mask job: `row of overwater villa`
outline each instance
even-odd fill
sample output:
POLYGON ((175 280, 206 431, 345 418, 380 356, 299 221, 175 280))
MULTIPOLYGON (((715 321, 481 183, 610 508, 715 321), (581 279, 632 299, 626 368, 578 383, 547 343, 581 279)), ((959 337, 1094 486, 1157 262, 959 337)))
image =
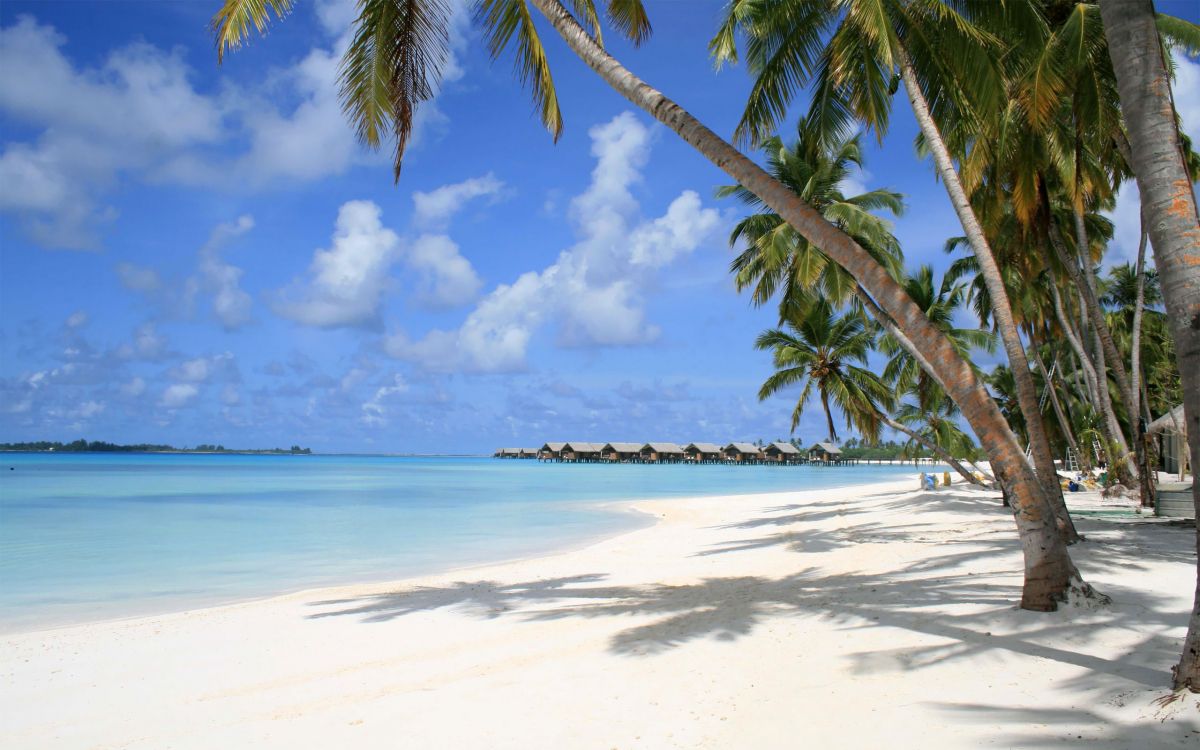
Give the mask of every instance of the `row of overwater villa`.
POLYGON ((542 461, 578 463, 653 463, 742 464, 837 465, 857 463, 857 459, 846 459, 839 447, 828 442, 820 442, 805 450, 789 442, 775 442, 761 446, 751 443, 735 442, 722 446, 712 443, 690 443, 683 445, 667 442, 636 443, 620 442, 601 443, 589 442, 547 442, 540 448, 501 448, 493 454, 496 458, 535 459, 542 461))

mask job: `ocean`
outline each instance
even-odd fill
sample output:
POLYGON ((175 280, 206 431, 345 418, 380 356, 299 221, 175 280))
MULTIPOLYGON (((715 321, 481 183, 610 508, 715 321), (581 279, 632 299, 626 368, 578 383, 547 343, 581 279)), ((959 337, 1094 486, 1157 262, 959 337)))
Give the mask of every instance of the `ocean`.
POLYGON ((754 493, 827 488, 913 477, 926 467, 861 465, 843 467, 601 464, 555 464, 527 460, 320 455, 80 454, 8 454, 0 454, 0 629, 7 632, 195 608, 335 584, 390 580, 571 548, 650 523, 645 516, 597 506, 602 501, 754 493))

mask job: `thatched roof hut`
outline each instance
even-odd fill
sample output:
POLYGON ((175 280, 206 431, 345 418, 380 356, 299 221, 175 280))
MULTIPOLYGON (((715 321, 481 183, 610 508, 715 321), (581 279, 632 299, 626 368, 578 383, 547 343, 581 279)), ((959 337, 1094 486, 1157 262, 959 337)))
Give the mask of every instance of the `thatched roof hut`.
POLYGON ((701 462, 715 461, 721 459, 721 446, 711 443, 699 443, 693 442, 685 446, 683 450, 685 455, 690 461, 701 462))
POLYGON ((799 461, 802 455, 801 450, 791 443, 778 441, 770 444, 763 449, 763 453, 765 457, 771 460, 782 463, 794 463, 799 461))
POLYGON ((842 452, 840 448, 834 444, 829 442, 819 442, 810 447, 808 452, 810 460, 822 462, 832 462, 840 460, 842 452))
POLYGON ((639 459, 642 443, 620 442, 611 442, 604 445, 601 450, 601 454, 604 459, 611 461, 629 461, 639 459))
POLYGON ((761 457, 760 449, 752 443, 736 442, 727 445, 722 449, 722 453, 729 459, 737 461, 743 461, 756 460, 761 457))
POLYGON ((1173 434, 1180 435, 1186 438, 1187 432, 1183 405, 1181 404, 1156 419, 1147 426, 1146 432, 1153 434, 1173 434))
POLYGON ((602 449, 604 444, 580 441, 574 441, 563 444, 562 452, 562 456, 564 460, 573 461, 592 461, 600 459, 602 449))
POLYGON ((679 461, 683 459, 684 455, 684 451, 682 447, 675 443, 663 442, 654 442, 650 443, 646 443, 641 447, 640 452, 643 459, 653 462, 664 461, 679 461))

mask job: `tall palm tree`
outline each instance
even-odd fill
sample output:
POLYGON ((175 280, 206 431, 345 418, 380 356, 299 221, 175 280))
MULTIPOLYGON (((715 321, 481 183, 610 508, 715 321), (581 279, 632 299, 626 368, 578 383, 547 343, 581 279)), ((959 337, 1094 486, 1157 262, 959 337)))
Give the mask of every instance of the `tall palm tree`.
POLYGON ((894 419, 901 424, 913 430, 916 436, 920 436, 925 444, 932 444, 941 450, 952 455, 966 456, 970 454, 974 448, 973 440, 961 429, 958 420, 959 412, 956 406, 941 389, 922 394, 911 391, 907 394, 915 397, 910 401, 902 401, 896 408, 894 419))
MULTIPOLYGON (((1131 158, 1170 321, 1183 385, 1183 401, 1190 455, 1194 466, 1200 458, 1200 261, 1200 216, 1178 133, 1177 118, 1151 0, 1101 0, 1100 6, 1131 148, 1131 158)), ((1200 569, 1198 565, 1195 601, 1181 659, 1175 670, 1175 687, 1200 692, 1200 569)), ((1200 483, 1193 483, 1193 500, 1200 516, 1200 483)), ((1200 528, 1197 529, 1197 550, 1200 554, 1200 528)))
MULTIPOLYGON (((967 295, 967 287, 947 274, 938 284, 931 266, 923 264, 915 274, 908 276, 904 282, 907 293, 925 313, 946 335, 963 357, 969 359, 973 349, 980 349, 990 353, 995 350, 995 338, 990 332, 977 328, 961 328, 954 325, 954 314, 963 304, 967 295)), ((912 393, 919 404, 931 402, 941 388, 892 337, 884 336, 880 343, 880 351, 890 358, 882 375, 899 392, 912 393)))
MULTIPOLYGON (((982 227, 973 210, 939 125, 953 111, 964 119, 984 118, 1001 109, 1004 91, 999 59, 1000 40, 960 13, 955 3, 900 0, 817 0, 810 2, 763 3, 758 0, 731 0, 720 30, 709 46, 718 62, 738 60, 738 31, 746 38, 746 58, 755 80, 737 133, 748 141, 764 136, 784 113, 790 100, 810 81, 814 86, 813 110, 836 127, 853 117, 882 136, 890 123, 891 98, 901 81, 919 127, 989 290, 998 331, 1012 369, 1030 437, 1032 455, 1046 500, 1060 518, 1066 510, 1037 404, 1037 396, 1025 351, 1016 327, 1000 269, 982 227)), ((1004 20, 1021 28, 1044 25, 1044 21, 1028 3, 1008 3, 999 11, 1004 20)), ((962 6, 990 17, 998 14, 984 3, 962 6)), ((1063 527, 1068 543, 1078 538, 1069 527, 1063 527)))
POLYGON ((838 439, 830 402, 843 413, 848 427, 854 426, 868 442, 877 442, 880 431, 880 412, 891 407, 894 397, 890 388, 865 366, 874 341, 873 331, 860 314, 852 313, 839 316, 827 300, 818 298, 784 322, 785 327, 765 331, 756 339, 755 348, 772 352, 775 371, 762 385, 757 396, 762 401, 789 387, 799 386, 801 390, 792 414, 791 428, 794 432, 815 388, 826 418, 829 441, 836 443, 838 439))
MULTIPOLYGON (((886 211, 897 217, 904 212, 903 196, 885 188, 847 196, 842 189, 853 168, 864 166, 860 136, 842 137, 829 141, 818 138, 812 129, 801 122, 796 141, 786 146, 778 136, 769 137, 761 149, 770 175, 794 191, 828 221, 852 237, 895 276, 900 276, 903 259, 899 244, 892 232, 892 223, 873 212, 886 211)), ((854 279, 753 194, 738 184, 719 188, 716 197, 734 197, 758 211, 736 223, 729 240, 731 247, 746 246, 730 265, 738 291, 752 289, 751 300, 758 307, 777 297, 781 312, 817 293, 839 306, 862 294, 854 279)))
MULTIPOLYGON (((593 0, 572 0, 573 5, 592 27, 588 32, 559 0, 509 0, 479 0, 477 18, 489 26, 484 30, 494 52, 500 52, 516 36, 519 72, 528 73, 536 100, 546 105, 549 70, 527 10, 533 6, 545 17, 569 48, 609 86, 681 137, 707 159, 753 193, 854 277, 910 341, 921 341, 928 360, 980 440, 996 470, 1010 490, 1016 510, 1013 517, 1021 537, 1025 571, 1021 607, 1034 610, 1054 610, 1070 591, 1091 596, 1091 588, 1083 583, 1051 516, 1048 497, 1023 456, 1016 440, 981 381, 944 336, 921 313, 900 286, 868 252, 752 161, 673 101, 641 80, 605 51, 597 31, 593 0), (487 14, 487 8, 509 11, 487 14)), ((419 86, 396 85, 393 80, 412 81, 414 69, 425 73, 425 81, 438 81, 438 61, 445 58, 442 33, 413 33, 413 27, 445 30, 445 14, 440 25, 433 19, 445 6, 438 0, 360 0, 358 31, 364 40, 357 59, 374 63, 343 67, 372 71, 359 77, 366 85, 347 86, 343 74, 343 102, 367 144, 389 124, 397 136, 410 131, 412 115, 426 91, 419 86), (399 18, 402 23, 371 23, 386 14, 366 12, 384 2, 395 6, 389 18, 399 18)), ((290 10, 293 0, 227 0, 214 22, 218 50, 242 43, 252 24, 262 31, 272 15, 290 10)), ((637 43, 650 32, 640 0, 608 0, 608 20, 637 43)), ((554 117, 542 119, 556 133, 554 117)), ((541 106, 542 112, 557 113, 557 107, 541 106)), ((398 136, 397 160, 403 154, 398 136)))

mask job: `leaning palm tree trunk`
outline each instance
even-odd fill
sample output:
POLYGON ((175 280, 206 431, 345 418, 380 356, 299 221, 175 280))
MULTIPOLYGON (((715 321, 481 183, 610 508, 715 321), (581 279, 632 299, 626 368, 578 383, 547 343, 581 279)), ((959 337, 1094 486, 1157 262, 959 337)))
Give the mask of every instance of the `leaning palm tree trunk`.
POLYGON ((935 161, 936 168, 958 217, 984 280, 992 303, 992 314, 1006 352, 1016 387, 1019 405, 1025 420, 1032 458, 1039 480, 1065 540, 1069 545, 1079 539, 1066 507, 1038 403, 1038 398, 1026 354, 1014 320, 1010 301, 997 263, 960 180, 949 151, 933 118, 905 48, 899 46, 901 77, 915 116, 935 161))
MULTIPOLYGON (((1193 188, 1183 157, 1168 74, 1150 0, 1100 0, 1101 12, 1132 152, 1134 169, 1170 322, 1182 385, 1187 438, 1193 466, 1200 462, 1200 220, 1193 188)), ((1200 566, 1198 570, 1195 601, 1181 659, 1175 670, 1175 687, 1200 692, 1200 566)), ((1193 501, 1200 514, 1200 484, 1193 482, 1193 501)), ((1200 556, 1200 527, 1197 529, 1197 551, 1200 556)))
POLYGON ((658 120, 760 199, 853 276, 911 339, 921 341, 953 398, 994 461, 995 468, 1011 487, 1015 509, 1014 515, 1021 539, 1026 565, 1021 607, 1035 610, 1052 610, 1072 590, 1088 596, 1093 592, 1081 579, 1058 532, 1050 506, 1038 480, 1026 463, 1015 438, 991 396, 947 338, 928 319, 887 271, 849 236, 836 228, 793 192, 667 97, 632 74, 595 42, 558 0, 531 0, 580 59, 620 94, 658 120))
POLYGON ((1116 416, 1116 412, 1106 375, 1111 371, 1117 380, 1119 392, 1128 394, 1128 382, 1120 379, 1124 377, 1124 369, 1112 343, 1111 334, 1099 310, 1098 302, 1090 279, 1085 277, 1054 227, 1050 226, 1049 234, 1052 247, 1079 292, 1081 309, 1090 325, 1095 342, 1094 353, 1093 373, 1099 410, 1105 416, 1107 439, 1117 445, 1121 459, 1112 461, 1112 469, 1127 472, 1129 481, 1137 477, 1137 470, 1130 456, 1129 447, 1116 416), (1108 345, 1103 344, 1107 335, 1108 345))
POLYGON ((1053 382, 1052 373, 1046 369, 1043 360, 1035 354, 1034 360, 1036 365, 1042 372, 1045 383, 1045 387, 1057 419, 1061 431, 1070 449, 1078 459, 1080 455, 1079 446, 1072 429, 1060 402, 1053 382))
POLYGON ((911 429, 881 412, 877 412, 877 416, 882 422, 896 431, 900 432, 929 450, 940 459, 948 464, 969 482, 981 487, 986 485, 970 472, 957 460, 934 442, 928 439, 911 429))
POLYGON ((1140 391, 1142 387, 1141 364, 1141 329, 1145 300, 1145 272, 1144 268, 1147 234, 1143 214, 1142 219, 1138 254, 1136 264, 1136 287, 1135 302, 1131 329, 1130 395, 1129 411, 1133 437, 1140 472, 1139 491, 1142 506, 1147 507, 1153 505, 1153 488, 1149 474, 1150 470, 1144 436, 1144 423, 1141 418, 1140 391))

